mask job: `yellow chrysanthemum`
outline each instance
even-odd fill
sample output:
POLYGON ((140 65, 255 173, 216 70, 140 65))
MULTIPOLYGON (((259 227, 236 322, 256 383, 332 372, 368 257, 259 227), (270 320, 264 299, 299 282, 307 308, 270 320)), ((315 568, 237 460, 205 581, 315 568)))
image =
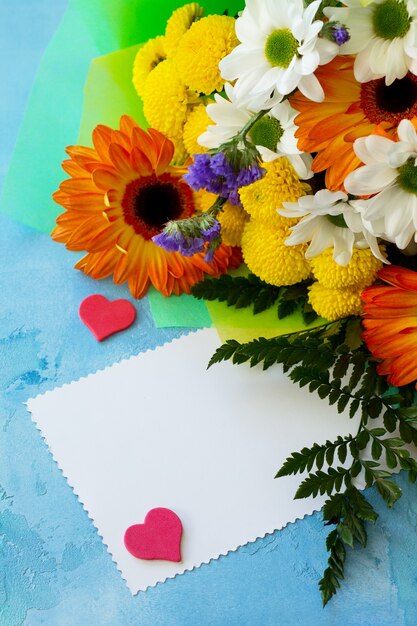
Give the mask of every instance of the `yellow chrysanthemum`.
POLYGON ((360 291, 344 289, 333 289, 323 286, 320 282, 315 282, 309 288, 308 300, 315 312, 320 316, 325 318, 330 321, 334 321, 352 315, 360 315, 362 311, 360 291))
POLYGON ((161 62, 166 58, 163 35, 158 37, 151 39, 142 47, 138 51, 135 58, 133 68, 133 84, 140 98, 143 94, 145 82, 151 71, 161 62))
POLYGON ((203 153, 207 152, 207 149, 196 142, 198 138, 206 129, 211 120, 207 114, 205 105, 201 104, 191 111, 184 126, 183 141, 185 148, 190 155, 203 153))
POLYGON ((230 246, 242 246, 242 238, 245 227, 248 223, 249 217, 245 210, 241 207, 234 205, 228 202, 223 206, 223 211, 219 213, 217 218, 221 225, 221 235, 223 243, 230 246))
POLYGON ((244 260, 251 272, 269 284, 279 286, 295 284, 309 277, 311 272, 310 265, 305 258, 306 244, 291 246, 285 246, 285 240, 289 234, 287 229, 278 229, 275 224, 253 219, 249 220, 244 229, 242 240, 242 251, 244 260))
POLYGON ((230 53, 239 43, 235 33, 235 18, 222 15, 211 15, 193 23, 180 40, 175 58, 180 77, 190 88, 200 93, 209 94, 215 91, 221 91, 224 84, 218 65, 221 59, 230 53))
POLYGON ((283 157, 272 162, 261 164, 266 171, 266 175, 258 181, 239 190, 240 199, 245 210, 256 220, 262 220, 271 224, 278 228, 286 228, 294 225, 300 220, 281 216, 277 213, 277 209, 282 206, 282 202, 294 202, 300 197, 305 195, 310 192, 310 187, 304 183, 300 182, 294 170, 287 159, 283 157))
POLYGON ((191 3, 183 6, 174 11, 167 23, 165 34, 165 48, 168 56, 173 56, 177 50, 179 42, 184 34, 190 27, 192 23, 200 19, 204 13, 204 8, 197 3, 191 3))
POLYGON ((149 75, 144 86, 143 97, 144 113, 149 124, 164 134, 174 143, 175 149, 174 159, 176 163, 182 163, 187 155, 183 142, 183 128, 190 108, 198 103, 198 94, 188 89, 180 79, 174 61, 167 59, 160 63, 149 75))
POLYGON ((333 260, 333 249, 331 247, 310 260, 312 269, 316 279, 325 287, 332 289, 342 289, 361 290, 370 285, 374 282, 378 270, 382 268, 382 262, 373 255, 370 249, 360 249, 354 248, 351 260, 346 266, 341 266, 333 260))

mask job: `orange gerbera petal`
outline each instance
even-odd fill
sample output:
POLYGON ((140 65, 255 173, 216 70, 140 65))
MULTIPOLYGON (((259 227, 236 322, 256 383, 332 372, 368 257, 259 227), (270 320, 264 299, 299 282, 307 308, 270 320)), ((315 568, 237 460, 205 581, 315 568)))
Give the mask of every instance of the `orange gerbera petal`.
POLYGON ((388 266, 378 272, 378 277, 392 284, 390 285, 368 287, 362 294, 363 308, 363 325, 365 329, 363 337, 369 349, 374 356, 382 361, 378 366, 378 372, 382 375, 387 375, 389 383, 396 386, 404 385, 417 380, 417 273, 411 270, 396 266, 388 266))
POLYGON ((383 78, 365 83, 359 83, 355 80, 353 70, 354 57, 336 57, 333 61, 318 68, 315 73, 325 92, 325 97, 322 103, 313 102, 297 91, 290 99, 290 103, 300 113, 295 119, 298 129, 296 133, 299 148, 304 151, 318 153, 311 166, 314 172, 326 171, 326 186, 332 190, 342 189, 345 176, 361 165, 353 150, 353 144, 356 138, 373 134, 380 134, 395 139, 397 127, 402 119, 407 118, 417 125, 417 76, 409 72, 403 79, 395 81, 395 87, 386 86, 383 78))
POLYGON ((152 283, 163 295, 189 293, 193 284, 202 279, 205 272, 216 276, 239 263, 238 257, 232 248, 222 245, 218 248, 211 263, 204 262, 204 252, 187 258, 173 252, 167 252, 153 243, 152 237, 162 231, 166 221, 191 217, 196 211, 194 193, 183 179, 184 170, 170 165, 174 152, 174 147, 171 141, 154 129, 143 131, 130 116, 122 116, 118 130, 100 124, 93 132, 93 148, 81 146, 68 146, 67 153, 70 158, 64 161, 64 170, 70 176, 53 195, 54 200, 66 209, 58 218, 52 236, 54 240, 65 244, 70 250, 84 250, 88 253, 76 264, 76 268, 97 279, 112 275, 117 284, 127 282, 134 297, 142 298, 152 283))

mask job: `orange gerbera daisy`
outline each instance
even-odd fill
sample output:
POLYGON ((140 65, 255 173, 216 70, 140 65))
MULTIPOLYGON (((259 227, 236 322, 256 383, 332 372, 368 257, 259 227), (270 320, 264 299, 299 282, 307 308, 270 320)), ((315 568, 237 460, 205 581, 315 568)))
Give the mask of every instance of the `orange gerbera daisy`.
POLYGON ((161 232, 166 221, 188 218, 194 214, 198 205, 194 193, 182 178, 186 169, 170 166, 174 151, 174 144, 154 128, 144 132, 130 116, 122 116, 119 131, 100 124, 93 132, 93 148, 72 145, 66 149, 70 159, 63 162, 63 170, 72 177, 62 182, 53 199, 67 210, 57 218, 57 225, 51 234, 54 240, 65 244, 68 249, 76 251, 84 250, 88 253, 74 266, 94 278, 99 279, 113 274, 114 283, 121 284, 127 281, 134 298, 142 298, 151 283, 164 295, 189 293, 191 286, 202 279, 205 273, 217 276, 232 265, 236 266, 236 256, 233 248, 222 245, 216 250, 212 263, 204 262, 204 252, 186 258, 175 252, 168 252, 153 243, 151 238, 161 232))
POLYGON ((401 386, 417 380, 417 272, 397 266, 391 266, 382 268, 378 273, 378 277, 390 284, 381 286, 371 286, 363 291, 362 297, 364 313, 363 323, 365 330, 363 337, 369 349, 375 357, 382 360, 377 369, 379 374, 388 376, 388 382, 395 386, 401 386))
POLYGON ((299 128, 296 133, 299 150, 317 153, 312 166, 314 173, 326 170, 326 185, 331 190, 342 189, 344 178, 361 164, 353 150, 353 143, 357 138, 371 134, 379 134, 395 139, 397 126, 402 119, 410 119, 417 125, 417 77, 409 72, 402 80, 395 80, 392 85, 386 87, 384 78, 361 84, 355 80, 353 70, 354 58, 341 56, 324 66, 319 66, 315 73, 325 92, 325 100, 320 103, 313 102, 297 91, 290 100, 292 106, 301 113, 294 119, 299 128))

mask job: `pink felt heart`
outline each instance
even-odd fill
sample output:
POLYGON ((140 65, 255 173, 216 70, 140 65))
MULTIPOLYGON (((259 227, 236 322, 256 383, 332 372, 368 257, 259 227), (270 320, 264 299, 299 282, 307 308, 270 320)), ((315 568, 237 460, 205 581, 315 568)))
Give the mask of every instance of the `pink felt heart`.
POLYGON ((171 510, 166 508, 154 508, 147 513, 143 524, 136 524, 129 527, 126 531, 124 537, 124 543, 127 550, 135 557, 146 560, 164 560, 176 562, 181 562, 181 556, 180 546, 182 531, 181 519, 171 510))
POLYGON ((111 335, 127 328, 134 322, 136 315, 136 309, 129 301, 122 299, 111 301, 101 295, 97 294, 88 297, 83 300, 79 308, 79 316, 84 323, 94 335, 99 342, 111 335))

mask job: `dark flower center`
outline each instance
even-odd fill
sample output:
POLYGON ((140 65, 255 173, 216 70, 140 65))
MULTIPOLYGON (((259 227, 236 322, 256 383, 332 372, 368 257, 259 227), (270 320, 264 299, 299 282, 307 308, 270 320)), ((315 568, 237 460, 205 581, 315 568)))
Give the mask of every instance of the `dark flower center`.
POLYGON ((362 84, 361 89, 361 106, 368 119, 372 122, 376 124, 383 122, 389 122, 394 125, 398 125, 402 118, 410 119, 417 115, 417 76, 410 73, 402 79, 395 80, 391 85, 387 86, 384 78, 375 80, 362 84))
POLYGON ((135 229, 136 233, 140 234, 147 240, 160 233, 167 222, 173 220, 184 219, 191 216, 195 210, 192 191, 184 181, 169 174, 164 174, 158 177, 154 175, 137 179, 127 185, 122 202, 122 206, 124 211, 125 221, 135 229))
POLYGON ((157 182, 154 184, 140 188, 134 200, 134 212, 137 218, 145 222, 148 226, 160 229, 167 221, 178 219, 183 211, 181 196, 177 188, 171 183, 165 183, 157 182))

